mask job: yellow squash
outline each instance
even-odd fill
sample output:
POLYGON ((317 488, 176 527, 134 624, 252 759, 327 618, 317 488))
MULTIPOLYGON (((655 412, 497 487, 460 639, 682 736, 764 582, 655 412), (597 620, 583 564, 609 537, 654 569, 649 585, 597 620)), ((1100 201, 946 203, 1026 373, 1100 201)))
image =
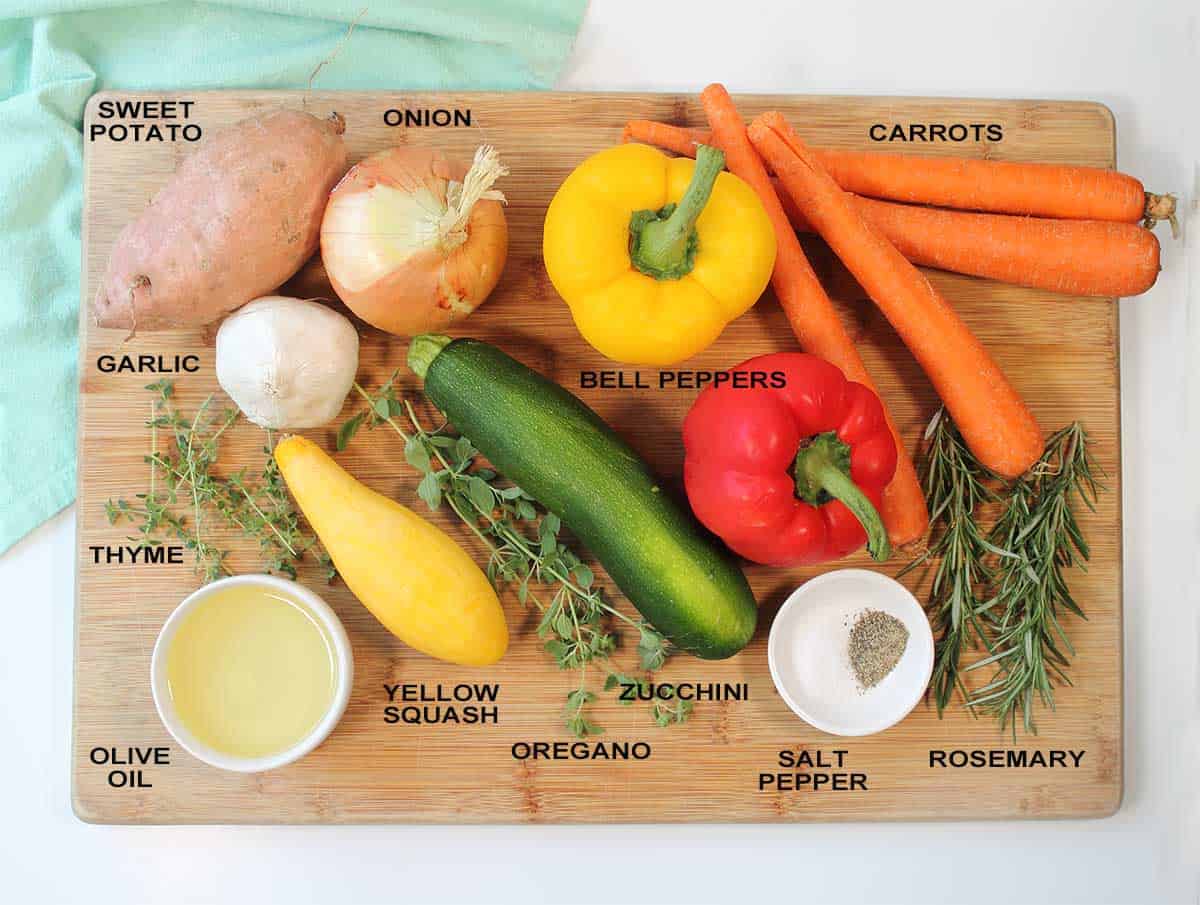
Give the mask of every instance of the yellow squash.
POLYGON ((461 665, 480 666, 497 662, 507 650, 508 634, 504 613, 493 587, 471 557, 449 536, 404 506, 369 489, 344 470, 312 441, 292 435, 277 444, 274 455, 291 493, 324 546, 346 585, 387 629, 411 647, 436 658, 461 665))
POLYGON ((583 337, 602 354, 618 361, 636 364, 668 365, 685 359, 710 346, 726 325, 753 305, 770 281, 776 253, 773 225, 753 189, 732 173, 722 172, 724 157, 718 149, 700 145, 696 160, 671 158, 646 145, 624 144, 593 154, 562 183, 548 209, 543 232, 543 257, 550 280, 567 304, 583 337))

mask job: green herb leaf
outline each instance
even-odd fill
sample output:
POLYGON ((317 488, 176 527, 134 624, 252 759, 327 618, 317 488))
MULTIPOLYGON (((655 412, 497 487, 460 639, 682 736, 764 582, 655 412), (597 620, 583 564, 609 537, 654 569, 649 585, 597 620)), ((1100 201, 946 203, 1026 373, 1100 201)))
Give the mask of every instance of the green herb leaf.
POLYGON ((426 504, 431 511, 435 511, 440 507, 442 499, 441 485, 435 472, 427 472, 418 484, 417 491, 418 495, 426 504))
POLYGON ((595 695, 581 688, 571 691, 567 696, 567 707, 573 710, 578 710, 595 699, 595 695))
POLYGON ((557 543, 556 532, 551 528, 550 517, 548 513, 543 519, 539 527, 539 540, 541 553, 544 557, 553 554, 557 549, 557 543))
POLYGON ((668 642, 664 636, 647 624, 643 623, 639 626, 640 634, 638 646, 639 664, 642 669, 652 672, 661 668, 669 655, 668 642))
POLYGON ((483 479, 477 475, 473 475, 468 478, 467 486, 470 499, 474 506, 482 513, 488 513, 493 509, 494 499, 490 485, 483 479))
POLYGON ((622 706, 630 706, 634 703, 634 699, 627 699, 623 697, 625 687, 631 686, 644 694, 649 685, 644 680, 622 673, 613 672, 608 675, 604 687, 606 691, 621 688, 621 693, 617 695, 617 702, 622 706))
POLYGON ((651 708, 651 715, 656 725, 664 728, 674 723, 679 724, 686 722, 691 716, 693 709, 693 702, 689 700, 674 699, 670 701, 655 701, 651 708))
POLYGON ((419 437, 413 436, 407 439, 404 446, 404 454, 407 462, 414 468, 423 473, 429 472, 431 468, 430 453, 419 437))
POLYGON ((598 734, 603 734, 604 730, 587 719, 584 713, 586 706, 595 700, 595 694, 580 688, 568 693, 564 710, 566 728, 577 737, 582 738, 598 734))
POLYGON ((583 562, 579 562, 573 566, 572 571, 578 584, 585 589, 589 589, 592 585, 594 581, 594 574, 591 568, 583 562))
POLYGON ((359 413, 345 421, 338 430, 335 441, 335 446, 337 451, 344 451, 364 421, 365 413, 359 413))

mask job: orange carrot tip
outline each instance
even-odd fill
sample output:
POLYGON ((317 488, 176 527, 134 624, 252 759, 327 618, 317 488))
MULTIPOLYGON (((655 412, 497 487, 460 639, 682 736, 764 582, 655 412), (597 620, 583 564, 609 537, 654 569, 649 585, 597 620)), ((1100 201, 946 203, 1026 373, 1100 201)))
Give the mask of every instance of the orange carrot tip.
POLYGON ((694 129, 648 120, 629 120, 622 131, 622 143, 635 142, 645 144, 671 151, 681 156, 695 157, 697 144, 708 144, 712 138, 706 130, 694 129))

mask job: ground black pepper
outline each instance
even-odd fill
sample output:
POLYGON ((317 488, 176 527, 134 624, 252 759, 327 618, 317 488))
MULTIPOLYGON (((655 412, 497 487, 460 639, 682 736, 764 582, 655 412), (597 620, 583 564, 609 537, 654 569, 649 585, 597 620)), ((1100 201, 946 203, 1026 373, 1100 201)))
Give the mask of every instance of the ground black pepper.
POLYGON ((878 684, 893 670, 905 651, 909 635, 908 629, 902 622, 890 614, 877 610, 866 610, 858 616, 850 632, 848 649, 851 666, 862 689, 867 690, 878 684))

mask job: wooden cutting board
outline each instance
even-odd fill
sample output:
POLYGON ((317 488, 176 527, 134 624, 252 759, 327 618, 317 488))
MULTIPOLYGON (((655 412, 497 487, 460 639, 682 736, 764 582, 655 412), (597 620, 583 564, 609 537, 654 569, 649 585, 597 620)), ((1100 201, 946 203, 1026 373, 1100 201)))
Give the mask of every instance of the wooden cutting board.
MULTIPOLYGON (((172 742, 155 713, 148 682, 152 645, 167 615, 200 581, 190 565, 107 564, 92 550, 126 543, 129 527, 108 525, 104 502, 146 490, 151 373, 103 373, 100 356, 198 354, 199 371, 174 375, 179 403, 189 412, 218 388, 213 371, 214 328, 136 335, 92 327, 85 315, 116 235, 143 208, 193 145, 186 141, 118 141, 107 131, 86 142, 83 230, 84 309, 80 354, 77 646, 73 770, 75 810, 84 820, 113 823, 782 821, 1104 816, 1118 808, 1122 792, 1122 678, 1118 311, 1112 300, 1072 298, 938 272, 929 276, 993 353, 1048 430, 1081 418, 1107 476, 1099 507, 1081 520, 1093 554, 1089 572, 1073 571, 1070 584, 1089 619, 1067 623, 1075 647, 1074 686, 1057 690, 1057 712, 1040 714, 1040 735, 1013 738, 958 708, 941 719, 924 704, 886 733, 863 739, 839 739, 812 729, 792 715, 773 689, 766 662, 766 637, 774 612, 792 589, 824 568, 746 568, 761 605, 758 634, 747 650, 718 664, 677 656, 655 680, 745 686, 744 700, 699 702, 689 723, 662 729, 652 724, 646 702, 622 707, 604 693, 593 710, 608 743, 644 743, 645 758, 566 760, 520 757, 526 743, 571 741, 560 714, 577 676, 555 668, 514 595, 504 597, 514 641, 506 658, 492 669, 460 669, 417 654, 385 632, 340 583, 327 587, 314 568, 300 574, 342 615, 358 663, 350 709, 330 740, 298 764, 260 776, 224 773, 196 761, 172 742), (457 683, 496 683, 498 723, 414 725, 385 723, 386 683, 450 691, 457 683), (1084 752, 1074 766, 931 767, 941 751, 951 763, 972 753, 1014 750, 1034 763, 1056 751, 1084 752), (862 774, 865 789, 835 790, 817 775, 862 774), (780 791, 762 775, 807 773, 799 791, 780 791), (126 766, 131 749, 155 748, 168 763, 126 766), (783 752, 805 752, 813 767, 780 767, 783 752)), ((504 181, 512 243, 505 275, 487 304, 462 325, 462 333, 491 341, 581 395, 678 488, 681 462, 680 421, 695 391, 579 390, 580 370, 614 368, 582 341, 542 270, 541 219, 555 188, 585 156, 618 141, 625 119, 640 117, 698 126, 704 120, 696 96, 661 94, 459 94, 214 92, 171 95, 192 103, 187 121, 207 134, 257 111, 281 105, 343 114, 352 161, 398 143, 434 145, 465 159, 483 142, 495 144, 513 172, 504 181), (470 125, 393 126, 391 111, 469 111, 470 125)), ((743 96, 738 101, 746 116, 780 108, 813 144, 1104 166, 1114 165, 1114 122, 1107 108, 1093 103, 797 96, 743 96), (871 126, 930 124, 1000 125, 1002 140, 880 145, 870 139, 871 126)), ((883 318, 818 241, 812 256, 913 450, 938 404, 930 385, 883 318)), ((721 369, 756 354, 796 348, 789 326, 770 294, 684 368, 721 369)), ((359 436, 339 460, 365 483, 422 512, 414 477, 394 437, 379 431, 359 436)), ((361 383, 375 387, 404 362, 406 342, 362 325, 361 383)), ((222 440, 221 470, 261 461, 262 432, 242 421, 222 440)), ((253 546, 218 533, 235 571, 258 571, 253 546)), ((293 283, 296 294, 330 294, 312 266, 293 283)), ((439 523, 477 556, 481 549, 457 522, 438 515, 439 523)), ((84 132, 120 121, 101 118, 98 97, 88 107, 84 132)), ((338 423, 309 435, 330 448, 338 423)), ((634 668, 632 643, 615 657, 620 668, 634 668)), ((104 100, 153 99, 160 95, 105 95, 104 100)), ((838 566, 870 566, 862 553, 838 566)), ((907 559, 898 556, 884 570, 894 574, 907 559)), ((919 597, 926 586, 908 577, 919 597)))

